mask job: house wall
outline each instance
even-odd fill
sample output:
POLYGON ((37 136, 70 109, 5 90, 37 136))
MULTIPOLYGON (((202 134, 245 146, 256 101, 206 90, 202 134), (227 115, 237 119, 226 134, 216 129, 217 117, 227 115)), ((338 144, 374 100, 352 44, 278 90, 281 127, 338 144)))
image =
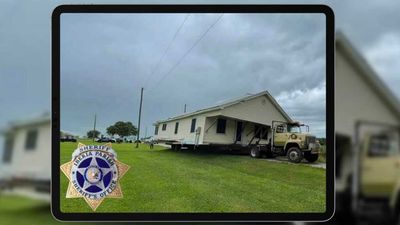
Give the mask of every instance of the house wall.
POLYGON ((155 139, 172 140, 179 141, 185 143, 195 143, 196 132, 191 133, 190 131, 192 119, 196 118, 196 129, 201 126, 201 131, 199 139, 199 144, 203 143, 204 128, 205 120, 205 115, 203 114, 201 115, 196 115, 192 117, 185 118, 171 121, 167 122, 167 127, 165 131, 162 130, 162 125, 165 123, 160 123, 159 126, 158 130, 158 134, 154 136, 155 139), (174 132, 175 130, 175 126, 176 122, 179 122, 179 126, 177 135, 174 132))
POLYGON ((287 121, 280 111, 271 102, 265 95, 259 97, 228 107, 222 110, 221 114, 228 117, 236 118, 257 123, 262 124, 270 125, 272 122, 272 120, 287 121))
MULTIPOLYGON (((242 139, 241 143, 245 144, 249 143, 249 142, 254 135, 254 129, 255 123, 260 124, 271 126, 273 120, 283 121, 287 121, 287 120, 271 101, 265 96, 261 96, 251 100, 240 103, 226 108, 220 111, 220 115, 231 118, 227 120, 226 134, 216 134, 216 124, 212 125, 216 118, 207 118, 205 128, 206 126, 206 132, 204 138, 204 143, 213 143, 230 144, 234 143, 236 135, 236 124, 238 120, 246 121, 245 124, 244 130, 242 134, 242 139), (211 128, 207 130, 212 124, 211 128)), ((262 140, 259 142, 263 144, 268 142, 268 140, 262 140)), ((268 137, 271 137, 271 132, 269 132, 268 137)))
MULTIPOLYGON (((234 143, 236 138, 237 124, 238 120, 226 118, 227 120, 225 134, 217 133, 217 125, 216 121, 218 117, 206 117, 205 128, 204 143, 232 144, 234 143)), ((248 144, 254 135, 255 124, 250 122, 243 121, 244 128, 242 132, 242 137, 240 142, 237 142, 237 144, 248 144)), ((262 144, 266 144, 269 140, 263 140, 263 139, 259 142, 262 144)), ((269 132, 268 137, 271 137, 271 132, 269 132)), ((254 143, 259 139, 254 139, 253 142, 254 143)))
POLYGON ((16 177, 23 178, 27 178, 35 180, 50 180, 51 176, 51 127, 50 122, 46 123, 43 123, 26 127, 18 128, 15 131, 14 145, 13 147, 11 161, 9 164, 8 169, 11 176, 16 177), (38 129, 38 133, 36 145, 35 149, 27 151, 25 148, 25 144, 27 133, 31 129, 38 129))
POLYGON ((389 124, 399 124, 399 121, 396 117, 395 113, 391 110, 389 108, 374 90, 367 82, 360 73, 361 73, 344 54, 344 53, 339 47, 336 53, 336 74, 335 97, 335 128, 337 133, 353 137, 355 132, 355 123, 359 120, 363 120, 388 123, 389 124))
POLYGON ((218 117, 207 117, 205 121, 204 139, 203 140, 204 143, 210 143, 227 144, 231 144, 234 142, 236 131, 236 121, 231 119, 227 119, 226 124, 225 134, 221 134, 216 132, 217 130, 217 123, 216 121, 218 117))

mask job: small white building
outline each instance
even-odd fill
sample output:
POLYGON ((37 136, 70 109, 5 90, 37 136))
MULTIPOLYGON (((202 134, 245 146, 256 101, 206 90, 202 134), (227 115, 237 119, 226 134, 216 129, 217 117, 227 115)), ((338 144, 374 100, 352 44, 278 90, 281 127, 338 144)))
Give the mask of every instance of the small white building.
POLYGON ((3 185, 6 190, 31 197, 49 200, 51 173, 51 127, 50 118, 48 115, 31 120, 12 123, 5 129, 1 132, 5 139, 4 144, 3 154, 1 158, 0 168, 0 172, 3 185))
POLYGON ((252 141, 259 141, 259 143, 267 143, 271 137, 270 127, 273 120, 280 121, 291 122, 292 120, 272 96, 266 90, 257 94, 251 95, 212 107, 181 115, 164 120, 155 122, 155 135, 154 139, 163 142, 176 142, 184 144, 206 145, 209 144, 240 144, 245 145, 252 141), (254 138, 255 131, 259 130, 258 135, 254 138))

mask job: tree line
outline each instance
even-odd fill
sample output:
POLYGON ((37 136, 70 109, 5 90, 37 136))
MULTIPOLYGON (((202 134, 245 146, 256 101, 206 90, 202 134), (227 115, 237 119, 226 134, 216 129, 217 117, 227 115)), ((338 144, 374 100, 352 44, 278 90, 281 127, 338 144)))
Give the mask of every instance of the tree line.
MULTIPOLYGON (((138 130, 137 129, 131 122, 127 121, 128 122, 119 121, 114 124, 106 128, 106 133, 111 136, 118 135, 122 138, 129 136, 132 136, 137 135, 138 130)), ((91 130, 87 132, 87 137, 90 138, 98 138, 101 134, 101 132, 97 130, 91 130)))

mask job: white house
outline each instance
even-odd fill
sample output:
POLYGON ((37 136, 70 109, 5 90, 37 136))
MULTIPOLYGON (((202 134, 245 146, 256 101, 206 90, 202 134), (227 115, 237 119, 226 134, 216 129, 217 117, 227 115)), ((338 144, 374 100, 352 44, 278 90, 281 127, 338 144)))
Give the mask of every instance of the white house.
POLYGON ((49 200, 51 173, 51 127, 50 118, 48 115, 31 120, 12 123, 5 129, 2 132, 5 139, 2 160, 0 165, 1 179, 7 190, 32 197, 49 200))
POLYGON ((185 144, 207 145, 208 144, 248 144, 252 139, 261 143, 267 143, 271 137, 270 127, 273 120, 280 121, 291 122, 291 119, 271 95, 266 90, 257 94, 251 95, 212 107, 181 115, 164 120, 155 122, 155 139, 159 141, 170 142, 177 142, 185 144), (260 130, 255 138, 253 138, 256 130, 260 130))

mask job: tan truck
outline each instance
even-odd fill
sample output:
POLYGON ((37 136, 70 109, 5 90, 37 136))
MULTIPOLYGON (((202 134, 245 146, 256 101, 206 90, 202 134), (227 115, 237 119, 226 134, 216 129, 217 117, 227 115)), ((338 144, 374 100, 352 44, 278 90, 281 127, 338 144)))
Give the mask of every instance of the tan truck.
POLYGON ((260 157, 264 155, 268 157, 282 156, 286 156, 290 162, 299 163, 305 158, 308 162, 314 162, 318 159, 320 151, 320 145, 318 141, 315 136, 309 133, 309 126, 298 122, 292 122, 272 121, 272 136, 268 145, 257 145, 253 146, 250 150, 250 156, 256 158, 260 157))
POLYGON ((337 204, 336 209, 336 215, 344 218, 348 221, 352 218, 354 223, 377 223, 384 224, 384 221, 389 224, 400 224, 400 149, 400 127, 394 126, 387 124, 364 121, 358 121, 356 124, 356 130, 354 143, 347 143, 340 141, 341 137, 336 136, 336 190, 336 199, 337 204))

